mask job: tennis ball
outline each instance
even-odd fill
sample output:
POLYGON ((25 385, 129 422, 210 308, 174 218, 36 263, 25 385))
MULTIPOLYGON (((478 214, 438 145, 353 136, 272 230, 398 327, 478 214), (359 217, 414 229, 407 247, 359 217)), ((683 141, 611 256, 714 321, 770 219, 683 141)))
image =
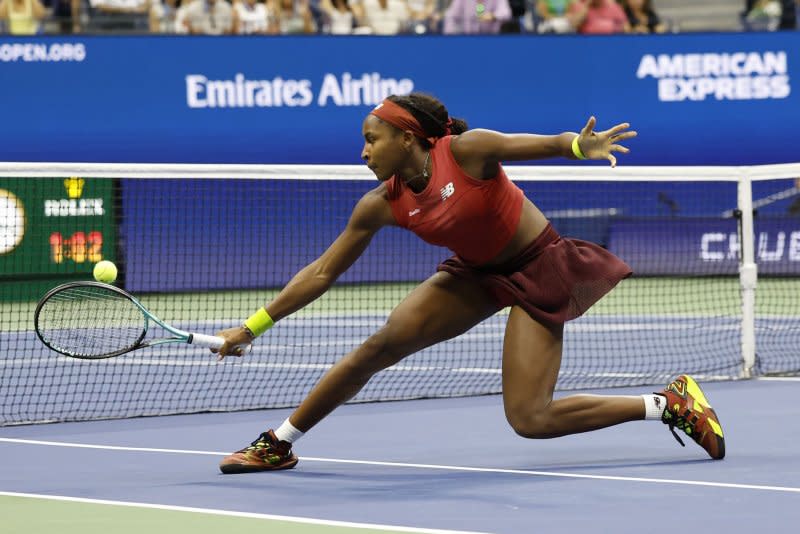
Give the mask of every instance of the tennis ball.
POLYGON ((118 271, 116 265, 112 262, 104 259, 96 264, 93 270, 93 275, 96 281, 107 283, 111 283, 116 280, 118 271))

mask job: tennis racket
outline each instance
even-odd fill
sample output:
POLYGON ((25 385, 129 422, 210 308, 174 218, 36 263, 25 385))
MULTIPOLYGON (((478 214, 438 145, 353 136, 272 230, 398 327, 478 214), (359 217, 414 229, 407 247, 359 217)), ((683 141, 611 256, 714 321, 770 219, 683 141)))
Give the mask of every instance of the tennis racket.
MULTIPOLYGON (((171 343, 182 343, 214 348, 220 348, 226 340, 220 337, 187 332, 168 325, 150 312, 135 298, 124 290, 108 284, 87 281, 66 283, 52 289, 38 302, 34 315, 34 324, 37 335, 46 346, 55 351, 70 357, 82 359, 103 359, 121 355, 142 348, 171 343), (168 337, 146 339, 151 322, 157 325, 167 332, 168 337)), ((245 352, 249 347, 241 348, 245 352)))

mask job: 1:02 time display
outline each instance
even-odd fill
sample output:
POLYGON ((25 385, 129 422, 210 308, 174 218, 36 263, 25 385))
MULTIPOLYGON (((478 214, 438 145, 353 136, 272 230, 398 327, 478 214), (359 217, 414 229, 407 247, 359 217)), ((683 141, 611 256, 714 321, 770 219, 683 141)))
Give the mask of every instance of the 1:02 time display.
POLYGON ((67 237, 63 236, 60 232, 52 232, 49 238, 50 252, 50 259, 52 263, 61 264, 68 260, 77 263, 82 263, 86 262, 95 263, 103 259, 102 252, 103 236, 101 231, 94 231, 86 232, 78 231, 67 237))

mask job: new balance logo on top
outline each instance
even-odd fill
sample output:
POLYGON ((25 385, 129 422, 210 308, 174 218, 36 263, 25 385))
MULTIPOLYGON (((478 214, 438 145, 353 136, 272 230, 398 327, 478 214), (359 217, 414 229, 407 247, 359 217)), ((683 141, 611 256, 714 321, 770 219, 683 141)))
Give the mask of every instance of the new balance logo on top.
POLYGON ((450 182, 443 187, 440 192, 441 194, 442 201, 445 201, 446 199, 454 194, 454 186, 452 182, 450 182))
POLYGON ((419 213, 421 209, 417 208, 416 209, 409 211, 408 215, 411 216, 413 216, 419 213))

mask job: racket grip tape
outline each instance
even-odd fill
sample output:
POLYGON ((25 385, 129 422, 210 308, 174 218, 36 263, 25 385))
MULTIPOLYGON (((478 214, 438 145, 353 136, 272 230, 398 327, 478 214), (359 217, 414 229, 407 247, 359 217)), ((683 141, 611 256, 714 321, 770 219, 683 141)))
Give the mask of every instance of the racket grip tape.
POLYGON ((221 337, 202 334, 196 333, 192 333, 188 341, 189 344, 202 346, 212 348, 219 348, 225 343, 225 339, 221 337))
MULTIPOLYGON (((191 333, 187 343, 194 345, 217 349, 221 347, 225 343, 225 339, 221 337, 195 333, 191 333)), ((236 355, 243 355, 249 353, 252 345, 247 345, 239 345, 241 352, 236 355)))

